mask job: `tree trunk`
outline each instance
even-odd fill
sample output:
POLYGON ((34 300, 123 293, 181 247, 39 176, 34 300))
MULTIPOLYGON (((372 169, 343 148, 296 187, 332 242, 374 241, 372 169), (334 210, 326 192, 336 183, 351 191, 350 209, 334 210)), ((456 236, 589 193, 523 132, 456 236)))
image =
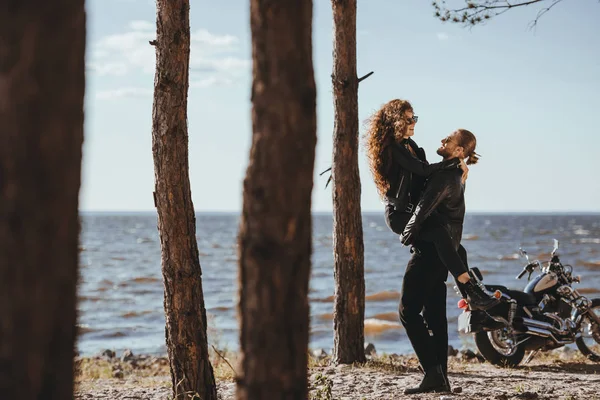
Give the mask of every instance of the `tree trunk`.
POLYGON ((333 86, 335 117, 333 141, 333 163, 332 167, 333 193, 333 230, 335 297, 333 363, 343 363, 364 362, 364 310, 365 306, 364 259, 364 250, 360 201, 361 187, 358 166, 358 83, 356 68, 356 0, 332 0, 334 21, 333 86))
POLYGON ((4 1, 0 9, 0 396, 4 399, 67 399, 73 397, 73 363, 76 334, 76 294, 79 230, 78 209, 84 117, 83 113, 85 82, 84 70, 85 36, 84 0, 33 1, 4 1))
POLYGON ((309 326, 308 292, 312 245, 311 199, 316 140, 316 92, 312 60, 312 1, 287 1, 251 0, 251 26, 253 50, 253 67, 252 108, 253 138, 249 164, 244 182, 243 207, 239 237, 240 303, 241 330, 240 334, 242 375, 237 381, 237 399, 306 399, 309 326))
POLYGON ((170 364, 174 398, 187 398, 187 394, 196 394, 203 400, 217 399, 213 370, 209 360, 206 330, 207 324, 202 287, 201 269, 196 237, 196 225, 189 180, 187 115, 187 98, 189 82, 190 29, 189 24, 189 0, 157 0, 156 76, 155 74, 152 136, 155 173, 155 201, 158 212, 158 227, 160 235, 162 254, 162 269, 165 289, 164 304, 166 319, 166 340, 170 364))

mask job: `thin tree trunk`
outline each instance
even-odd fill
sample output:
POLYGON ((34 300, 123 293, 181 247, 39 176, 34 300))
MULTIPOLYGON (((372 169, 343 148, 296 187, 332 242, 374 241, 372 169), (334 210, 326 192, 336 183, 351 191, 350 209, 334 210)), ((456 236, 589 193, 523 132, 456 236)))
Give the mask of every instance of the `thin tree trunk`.
POLYGON ((67 399, 73 397, 73 363, 76 334, 76 293, 79 229, 78 209, 84 117, 83 112, 85 84, 84 67, 85 39, 85 13, 83 0, 58 0, 53 2, 39 1, 4 1, 0 9, 0 397, 4 399, 67 399))
POLYGON ((202 287, 201 269, 196 237, 196 222, 190 187, 188 153, 187 106, 190 42, 189 11, 189 0, 157 0, 156 76, 155 74, 152 135, 155 173, 155 201, 158 212, 158 227, 160 235, 162 254, 162 269, 165 289, 164 304, 166 319, 166 340, 170 364, 174 398, 187 398, 188 394, 196 394, 203 400, 217 399, 213 370, 209 360, 206 330, 207 324, 202 287))
POLYGON ((239 237, 240 303, 241 330, 240 334, 242 371, 237 384, 237 399, 306 399, 309 326, 308 288, 310 275, 312 222, 311 215, 311 199, 316 139, 316 93, 312 60, 312 1, 288 1, 251 0, 251 24, 253 51, 252 121, 253 125, 253 138, 249 164, 244 184, 243 209, 239 237))
POLYGON ((332 167, 333 187, 333 230, 335 297, 333 363, 364 362, 364 307, 365 288, 364 277, 364 249, 360 200, 361 188, 358 166, 358 83, 356 68, 356 0, 332 0, 334 22, 333 87, 335 114, 335 122, 333 140, 333 163, 332 167))

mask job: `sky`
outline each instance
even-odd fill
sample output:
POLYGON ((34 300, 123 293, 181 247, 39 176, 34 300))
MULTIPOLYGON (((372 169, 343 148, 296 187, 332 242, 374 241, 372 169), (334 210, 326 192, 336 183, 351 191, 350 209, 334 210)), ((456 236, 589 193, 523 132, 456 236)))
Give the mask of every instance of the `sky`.
MULTIPOLYGON (((410 100, 418 117, 414 139, 424 148, 431 163, 441 160, 435 153, 441 140, 457 128, 470 129, 478 138, 479 164, 471 166, 466 191, 467 212, 600 212, 600 121, 600 23, 600 5, 597 0, 564 0, 543 16, 534 31, 529 28, 540 7, 536 5, 515 9, 472 29, 436 20, 430 0, 358 0, 357 27, 357 60, 359 77, 373 70, 374 74, 360 84, 359 94, 361 207, 363 212, 384 210, 368 168, 362 141, 366 119, 383 104, 396 97, 410 100)), ((151 0, 86 0, 87 24, 85 130, 80 207, 81 211, 153 211, 154 171, 151 144, 151 119, 155 50, 147 42, 155 37, 156 5, 151 0)), ((251 42, 248 0, 191 0, 190 16, 192 36, 188 114, 189 128, 190 179, 194 208, 198 211, 240 211, 242 206, 242 184, 248 163, 251 140, 251 42)), ((326 177, 318 174, 331 165, 333 136, 332 61, 332 13, 330 0, 313 0, 313 59, 317 92, 317 140, 312 210, 326 212, 332 210, 331 185, 325 190, 326 177)))

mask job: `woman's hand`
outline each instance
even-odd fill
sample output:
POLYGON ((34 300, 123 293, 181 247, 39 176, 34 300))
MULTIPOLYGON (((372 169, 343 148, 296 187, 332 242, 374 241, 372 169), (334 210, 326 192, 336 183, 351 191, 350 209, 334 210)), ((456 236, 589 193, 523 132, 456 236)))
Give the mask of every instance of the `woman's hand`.
POLYGON ((463 185, 466 181, 468 176, 469 170, 469 169, 464 160, 465 159, 460 159, 460 164, 459 166, 460 168, 463 172, 461 180, 461 182, 463 185))

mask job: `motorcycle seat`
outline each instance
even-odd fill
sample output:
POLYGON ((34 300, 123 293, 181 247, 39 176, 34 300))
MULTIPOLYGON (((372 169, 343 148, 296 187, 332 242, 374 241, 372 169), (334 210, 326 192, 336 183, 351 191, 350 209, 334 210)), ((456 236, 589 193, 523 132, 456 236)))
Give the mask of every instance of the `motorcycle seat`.
POLYGON ((499 285, 485 285, 488 290, 492 292, 499 290, 517 301, 520 305, 536 305, 538 302, 535 296, 529 293, 521 291, 509 289, 507 287, 499 285))

